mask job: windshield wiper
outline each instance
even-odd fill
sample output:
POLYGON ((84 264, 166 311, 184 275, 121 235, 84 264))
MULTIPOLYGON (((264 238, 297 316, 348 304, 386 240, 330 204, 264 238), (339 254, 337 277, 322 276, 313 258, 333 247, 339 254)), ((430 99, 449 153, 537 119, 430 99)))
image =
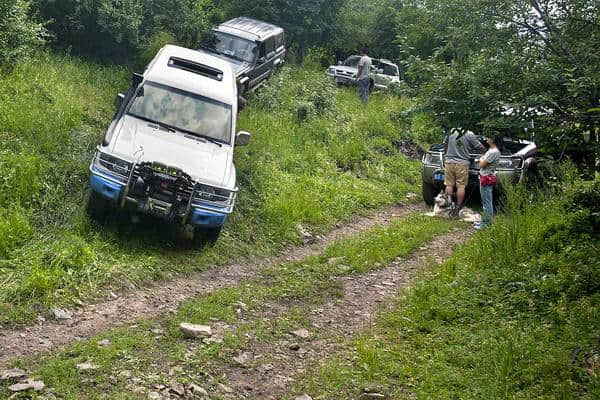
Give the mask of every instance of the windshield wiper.
POLYGON ((198 136, 196 137, 200 138, 215 144, 219 146, 220 147, 222 147, 223 144, 219 141, 218 140, 205 135, 195 134, 193 135, 198 136))

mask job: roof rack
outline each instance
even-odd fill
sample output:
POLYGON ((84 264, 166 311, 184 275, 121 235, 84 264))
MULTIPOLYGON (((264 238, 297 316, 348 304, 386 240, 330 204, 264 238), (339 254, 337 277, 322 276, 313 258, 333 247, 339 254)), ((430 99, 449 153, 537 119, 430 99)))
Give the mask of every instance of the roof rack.
POLYGON ((218 81, 223 81, 223 71, 217 69, 203 64, 198 63, 188 60, 177 57, 170 57, 168 61, 168 66, 204 76, 218 81))

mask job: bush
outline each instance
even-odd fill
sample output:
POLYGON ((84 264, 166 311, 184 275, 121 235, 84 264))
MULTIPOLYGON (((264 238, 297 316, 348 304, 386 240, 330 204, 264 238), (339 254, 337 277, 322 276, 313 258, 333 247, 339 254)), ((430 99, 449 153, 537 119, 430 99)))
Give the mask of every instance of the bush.
POLYGON ((145 66, 151 61, 161 48, 168 44, 176 44, 176 40, 173 34, 168 32, 160 31, 152 36, 148 43, 144 48, 140 55, 138 63, 141 68, 145 66))
POLYGON ((3 0, 0 4, 0 64, 12 62, 18 59, 26 57, 30 54, 34 47, 44 44, 47 37, 47 33, 43 25, 32 21, 29 16, 30 6, 30 2, 23 0, 3 0))

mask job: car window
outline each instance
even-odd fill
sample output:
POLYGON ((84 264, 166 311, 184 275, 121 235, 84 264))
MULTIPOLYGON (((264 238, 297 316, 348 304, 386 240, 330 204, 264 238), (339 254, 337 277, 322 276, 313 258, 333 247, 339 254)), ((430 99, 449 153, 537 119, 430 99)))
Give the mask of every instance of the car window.
POLYGON ((256 56, 257 49, 257 45, 254 41, 249 40, 225 33, 214 31, 210 41, 207 47, 211 50, 219 54, 222 54, 244 62, 253 62, 256 56))
POLYGON ((379 64, 379 69, 383 69, 383 74, 386 75, 393 76, 397 76, 399 75, 398 68, 394 65, 383 63, 379 64))
POLYGON ((284 47, 284 33, 281 33, 275 36, 275 46, 278 51, 281 47, 284 47))
POLYGON ((167 86, 147 81, 138 91, 128 111, 130 115, 152 122, 165 124, 174 128, 194 135, 205 136, 230 144, 231 139, 232 107, 227 104, 167 86))
POLYGON ((274 37, 270 37, 265 40, 265 50, 268 58, 272 56, 275 50, 275 44, 274 37))
POLYGON ((357 68, 361 57, 357 56, 351 56, 353 57, 349 57, 344 63, 344 66, 353 67, 353 68, 357 68))

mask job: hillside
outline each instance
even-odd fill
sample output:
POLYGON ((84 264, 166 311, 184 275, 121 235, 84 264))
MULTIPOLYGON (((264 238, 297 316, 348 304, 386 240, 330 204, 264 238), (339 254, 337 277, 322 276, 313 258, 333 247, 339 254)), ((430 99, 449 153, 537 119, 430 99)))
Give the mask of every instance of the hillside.
POLYGON ((301 241, 299 225, 317 234, 357 213, 376 207, 400 201, 407 192, 418 190, 419 164, 408 160, 396 150, 394 143, 408 135, 393 118, 410 104, 409 100, 377 94, 366 109, 359 108, 358 97, 351 90, 339 90, 313 66, 285 68, 240 116, 239 128, 253 133, 251 146, 237 151, 236 160, 240 185, 240 200, 222 238, 214 249, 194 249, 187 232, 146 219, 135 225, 128 214, 115 215, 106 225, 90 222, 84 211, 91 156, 114 112, 113 99, 117 92, 126 90, 130 72, 123 67, 100 65, 74 57, 43 53, 28 61, 20 62, 10 73, 0 76, 0 123, 3 138, 0 151, 1 191, 0 204, 3 221, 0 225, 0 280, 4 283, 0 295, 2 324, 29 322, 38 312, 60 304, 69 305, 123 287, 142 284, 174 273, 189 273, 251 255, 271 254, 286 244, 301 241))

